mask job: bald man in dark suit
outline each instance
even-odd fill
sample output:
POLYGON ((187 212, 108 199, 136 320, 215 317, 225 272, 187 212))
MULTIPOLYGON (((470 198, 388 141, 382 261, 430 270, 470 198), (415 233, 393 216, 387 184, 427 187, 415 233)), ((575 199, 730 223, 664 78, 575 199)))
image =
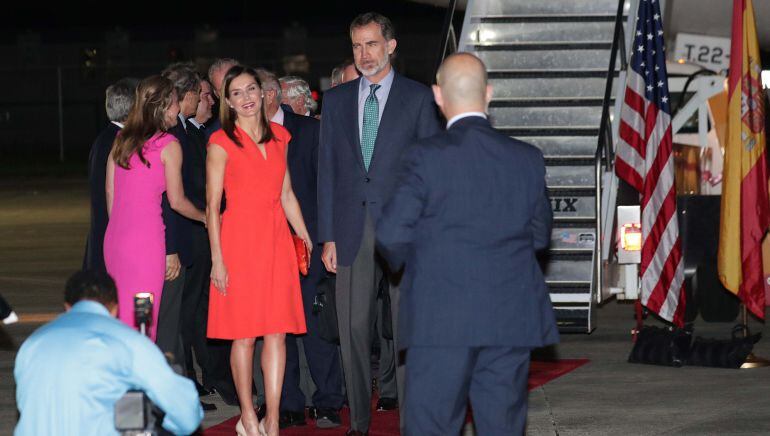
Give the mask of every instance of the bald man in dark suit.
POLYGON ((433 95, 448 120, 447 131, 417 142, 407 150, 397 186, 377 225, 378 245, 394 270, 405 266, 401 289, 398 345, 406 351, 405 435, 421 436, 458 434, 463 426, 468 397, 472 404, 476 430, 479 435, 524 435, 527 411, 527 381, 531 349, 557 343, 558 334, 551 302, 535 253, 549 245, 552 214, 546 192, 544 159, 539 149, 495 131, 484 114, 493 92, 487 84, 485 65, 473 55, 462 53, 448 57, 439 71, 433 95))

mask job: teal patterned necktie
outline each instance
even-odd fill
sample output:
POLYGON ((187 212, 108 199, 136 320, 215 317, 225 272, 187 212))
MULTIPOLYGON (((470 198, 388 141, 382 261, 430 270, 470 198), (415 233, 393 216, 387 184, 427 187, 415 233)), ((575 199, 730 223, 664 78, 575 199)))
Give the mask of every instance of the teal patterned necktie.
POLYGON ((361 143, 361 148, 364 164, 367 172, 369 168, 373 154, 378 129, 379 119, 379 103, 375 92, 382 86, 377 84, 370 84, 370 93, 365 102, 364 108, 362 132, 361 143))

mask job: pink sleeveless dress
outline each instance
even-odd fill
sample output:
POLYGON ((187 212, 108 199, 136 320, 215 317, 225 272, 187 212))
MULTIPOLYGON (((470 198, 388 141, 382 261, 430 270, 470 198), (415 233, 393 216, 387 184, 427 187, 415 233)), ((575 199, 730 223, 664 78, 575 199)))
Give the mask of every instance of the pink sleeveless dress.
POLYGON ((104 252, 105 264, 108 272, 116 282, 119 301, 119 319, 131 327, 135 328, 133 296, 138 292, 149 292, 154 294, 153 317, 149 330, 152 340, 155 340, 159 309, 165 273, 165 226, 162 218, 161 205, 162 195, 166 189, 164 168, 160 154, 168 143, 177 140, 172 134, 158 132, 146 142, 142 153, 151 166, 144 165, 136 154, 130 158, 130 170, 116 165, 114 179, 114 194, 112 208, 104 239, 104 252))

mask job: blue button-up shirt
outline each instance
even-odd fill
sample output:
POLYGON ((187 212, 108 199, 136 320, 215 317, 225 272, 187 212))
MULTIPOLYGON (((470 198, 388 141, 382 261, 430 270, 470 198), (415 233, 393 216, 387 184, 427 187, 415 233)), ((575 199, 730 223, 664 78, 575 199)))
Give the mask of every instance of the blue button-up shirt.
MULTIPOLYGON (((389 73, 378 83, 380 86, 375 93, 378 100, 379 110, 378 120, 381 120, 393 81, 395 73, 392 65, 389 73)), ((363 135, 362 131, 363 127, 364 109, 366 100, 370 93, 370 85, 374 83, 372 82, 364 76, 362 76, 359 83, 358 112, 359 139, 363 135)))
POLYGON ((198 428, 203 416, 197 392, 192 381, 173 372, 160 351, 151 341, 111 316, 103 304, 85 300, 77 303, 66 313, 34 332, 23 344, 16 358, 14 373, 17 385, 16 400, 21 416, 14 435, 117 435, 114 425, 114 404, 131 388, 145 391, 154 404, 165 412, 164 428, 176 434, 190 434, 198 428))

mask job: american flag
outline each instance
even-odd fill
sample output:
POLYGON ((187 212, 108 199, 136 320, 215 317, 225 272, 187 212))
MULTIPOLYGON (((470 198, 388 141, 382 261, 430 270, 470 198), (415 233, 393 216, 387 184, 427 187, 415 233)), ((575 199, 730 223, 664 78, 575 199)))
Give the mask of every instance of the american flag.
POLYGON ((683 262, 676 211, 676 195, 674 158, 672 150, 671 112, 666 71, 663 26, 659 0, 640 0, 635 30, 635 34, 621 114, 620 137, 616 149, 616 173, 640 193, 641 201, 641 223, 643 240, 640 269, 641 283, 641 303, 664 319, 678 325, 683 325, 685 303, 683 262))

